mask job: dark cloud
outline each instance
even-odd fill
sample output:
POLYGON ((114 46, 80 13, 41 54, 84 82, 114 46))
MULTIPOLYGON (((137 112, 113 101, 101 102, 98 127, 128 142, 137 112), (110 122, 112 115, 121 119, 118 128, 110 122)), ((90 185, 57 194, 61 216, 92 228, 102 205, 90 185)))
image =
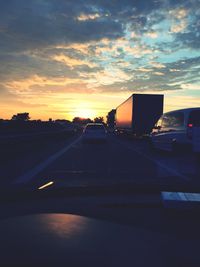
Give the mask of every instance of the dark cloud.
POLYGON ((135 1, 129 0, 119 1, 113 0, 109 1, 105 0, 95 0, 82 1, 84 0, 69 1, 59 0, 59 2, 55 0, 44 1, 38 0, 32 0, 26 1, 24 0, 0 1, 0 45, 3 49, 8 51, 24 49, 32 49, 37 47, 47 46, 58 43, 83 42, 87 42, 90 40, 99 40, 102 38, 107 38, 112 39, 123 36, 124 24, 130 20, 133 24, 143 26, 146 22, 145 16, 153 10, 158 9, 161 5, 162 1, 149 0, 147 1, 135 1), (94 14, 96 13, 100 14, 100 18, 94 20, 82 21, 78 21, 77 17, 82 14, 94 14))
MULTIPOLYGON (((199 12, 196 16, 193 17, 193 21, 188 25, 187 30, 186 32, 181 32, 176 35, 176 41, 180 43, 182 46, 187 47, 194 49, 200 49, 200 14, 199 12)), ((200 2, 199 4, 199 11, 200 13, 200 2)))
POLYGON ((97 41, 103 38, 115 39, 124 35, 124 26, 129 22, 133 29, 137 29, 142 32, 147 30, 159 21, 163 19, 162 9, 177 6, 187 6, 188 2, 194 6, 196 1, 175 1, 147 0, 149 1, 129 0, 120 1, 114 0, 89 0, 85 1, 81 0, 71 1, 57 0, 31 0, 27 1, 23 0, 9 0, 7 1, 0 1, 0 46, 5 51, 32 49, 61 43, 80 42, 87 42, 91 40, 97 41), (82 14, 94 14, 99 13, 101 17, 95 20, 81 21, 77 21, 77 17, 82 14), (149 22, 146 17, 152 13, 154 14, 149 22))
MULTIPOLYGON (((78 0, 74 1, 68 0, 9 0, 0 2, 0 76, 1 82, 21 79, 25 79, 33 75, 37 75, 52 78, 67 77, 72 79, 76 79, 82 77, 83 81, 87 80, 81 73, 89 73, 98 72, 104 69, 104 64, 100 54, 99 58, 95 58, 95 50, 98 46, 98 42, 105 38, 112 40, 116 40, 121 37, 125 37, 127 28, 138 34, 138 40, 132 41, 137 45, 145 49, 157 50, 161 53, 166 53, 166 49, 188 47, 195 49, 200 48, 200 34, 199 23, 200 17, 196 11, 199 0, 193 0, 189 1, 155 0, 142 1, 138 0, 126 0, 122 1, 112 0, 78 0), (154 26, 163 21, 166 17, 166 12, 179 7, 186 8, 191 11, 195 10, 192 22, 188 27, 186 31, 174 34, 174 43, 170 42, 165 42, 145 45, 141 40, 144 34, 154 29, 154 26), (54 48, 58 45, 68 46, 72 43, 87 43, 92 41, 96 43, 89 47, 87 52, 90 57, 92 62, 97 63, 97 67, 91 67, 85 63, 75 66, 74 68, 62 61, 58 62, 53 56, 62 54, 83 61, 87 59, 87 56, 77 49, 69 48, 54 48), (80 15, 88 15, 99 13, 99 17, 95 19, 77 20, 80 15)), ((150 72, 144 73, 137 70, 137 67, 143 65, 145 60, 146 54, 141 55, 137 60, 133 52, 132 57, 129 61, 136 69, 132 80, 130 75, 130 81, 122 83, 115 83, 113 87, 119 90, 123 87, 131 90, 133 83, 137 90, 152 89, 158 90, 173 89, 169 84, 169 81, 176 81, 186 79, 186 72, 190 74, 191 81, 197 73, 193 70, 188 71, 179 61, 166 64, 166 68, 159 70, 153 67, 150 72), (178 69, 181 71, 174 72, 169 69, 178 69)), ((117 48, 117 54, 111 56, 114 65, 118 59, 123 63, 126 59, 127 51, 122 48, 117 48)), ((122 69, 128 74, 133 72, 133 68, 123 67, 117 66, 122 69)), ((184 64, 189 68, 194 65, 192 60, 184 64)), ((112 90, 112 86, 110 85, 103 87, 107 90, 112 90)), ((64 90, 71 90, 67 86, 64 90)), ((177 85, 174 89, 181 88, 177 85)), ((40 84, 38 88, 43 89, 40 84)), ((109 48, 112 49, 112 43, 109 48)), ((196 60, 194 64, 198 64, 196 60)))
MULTIPOLYGON (((77 78, 79 75, 79 70, 74 71, 68 66, 62 62, 58 62, 54 60, 51 60, 50 56, 58 51, 54 52, 52 50, 48 51, 35 51, 31 53, 27 53, 16 54, 18 53, 10 54, 0 54, 0 62, 3 62, 3 64, 0 64, 0 78, 1 82, 5 81, 21 79, 25 79, 35 74, 36 75, 53 78, 58 77, 63 77, 64 74, 69 78, 77 78)), ((88 67, 86 66, 86 67, 88 71, 88 67)))
POLYGON ((59 1, 59 3, 54 1, 35 1, 12 1, 7 4, 0 2, 0 28, 1 26, 0 37, 1 40, 0 45, 5 51, 31 49, 47 46, 60 43, 81 42, 86 42, 90 40, 99 40, 104 37, 109 38, 116 38, 123 35, 123 29, 120 23, 110 18, 104 17, 102 19, 90 21, 79 21, 75 18, 80 15, 85 10, 87 15, 89 10, 83 1, 59 1))

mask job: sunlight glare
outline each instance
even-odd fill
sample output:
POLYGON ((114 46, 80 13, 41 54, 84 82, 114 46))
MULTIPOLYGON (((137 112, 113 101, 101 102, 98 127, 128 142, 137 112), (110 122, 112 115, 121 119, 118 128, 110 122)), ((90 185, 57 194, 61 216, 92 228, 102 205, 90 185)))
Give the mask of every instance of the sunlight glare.
POLYGON ((93 119, 96 115, 96 114, 95 110, 93 110, 89 108, 79 108, 81 109, 77 109, 75 112, 75 117, 88 118, 89 118, 93 119))

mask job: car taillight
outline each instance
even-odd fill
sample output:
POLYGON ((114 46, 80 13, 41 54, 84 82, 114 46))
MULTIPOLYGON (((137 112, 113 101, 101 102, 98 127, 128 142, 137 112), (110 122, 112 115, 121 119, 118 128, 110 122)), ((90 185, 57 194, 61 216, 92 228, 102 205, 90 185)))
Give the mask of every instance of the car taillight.
POLYGON ((192 134, 193 130, 192 132, 193 124, 189 123, 187 129, 187 135, 189 139, 192 139, 192 134))

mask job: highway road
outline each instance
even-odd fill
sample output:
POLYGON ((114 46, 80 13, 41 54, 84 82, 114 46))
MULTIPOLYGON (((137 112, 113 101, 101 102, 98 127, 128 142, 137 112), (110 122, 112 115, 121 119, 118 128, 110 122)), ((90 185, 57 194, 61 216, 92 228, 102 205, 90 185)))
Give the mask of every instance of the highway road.
POLYGON ((108 139, 106 143, 82 143, 80 136, 76 135, 65 140, 41 141, 37 146, 33 144, 33 147, 29 146, 29 149, 18 153, 13 159, 7 158, 6 162, 0 166, 1 176, 1 183, 8 185, 25 185, 29 184, 38 187, 52 181, 58 185, 70 187, 120 185, 124 185, 135 184, 145 186, 173 186, 179 186, 198 183, 198 179, 199 171, 192 153, 187 153, 179 155, 172 155, 168 153, 162 153, 152 150, 148 142, 144 140, 131 140, 126 138, 122 138, 109 134, 108 139))
MULTIPOLYGON (((80 135, 47 139, 36 140, 28 143, 19 144, 15 147, 10 146, 3 154, 0 167, 1 189, 4 190, 4 186, 29 189, 36 189, 48 183, 53 182, 48 188, 58 187, 58 190, 46 191, 34 190, 20 191, 15 195, 11 194, 5 199, 1 196, 0 207, 1 211, 0 220, 2 243, 1 249, 4 255, 15 255, 19 260, 19 254, 24 261, 24 251, 29 250, 25 255, 32 255, 37 250, 41 252, 41 257, 48 255, 48 259, 54 256, 57 248, 59 257, 63 247, 63 254, 69 259, 71 245, 78 244, 74 251, 77 259, 77 251, 84 249, 88 254, 98 260, 99 250, 101 259, 104 254, 107 262, 117 255, 126 255, 121 258, 124 266, 124 258, 128 262, 137 262, 139 266, 145 266, 150 262, 157 266, 199 266, 199 251, 198 247, 200 235, 199 226, 199 209, 193 212, 171 211, 164 208, 159 189, 168 190, 174 186, 178 189, 184 187, 189 188, 192 184, 199 193, 198 170, 196 166, 195 159, 191 153, 184 153, 177 155, 152 151, 149 143, 145 140, 135 140, 119 137, 109 134, 107 143, 82 143, 80 135), (80 226, 80 235, 75 232, 67 245, 62 241, 69 237, 68 230, 76 229, 76 222, 73 218, 84 221, 80 226), (59 239, 48 239, 47 244, 43 243, 44 239, 59 235, 59 239), (102 191, 102 188, 109 188, 114 191, 102 191), (117 254, 114 244, 120 245, 117 254), (108 252, 102 254, 102 247, 108 252), (91 253, 93 248, 98 254, 91 253), (68 189, 59 191, 59 187, 68 189), (84 242, 79 244, 79 237, 84 242), (74 215, 80 215, 86 217, 78 217, 74 215), (135 188, 137 192, 131 192, 135 188), (51 232, 46 232, 49 228, 51 232)), ((13 256, 3 258, 6 263, 8 258, 12 260, 13 256)))

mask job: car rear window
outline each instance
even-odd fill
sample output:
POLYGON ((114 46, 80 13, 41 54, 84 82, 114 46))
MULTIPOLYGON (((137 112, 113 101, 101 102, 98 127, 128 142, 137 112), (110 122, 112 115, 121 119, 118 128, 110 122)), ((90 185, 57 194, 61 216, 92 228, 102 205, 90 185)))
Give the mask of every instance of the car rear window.
POLYGON ((86 130, 104 130, 104 126, 102 125, 88 125, 87 127, 86 125, 86 130))
POLYGON ((175 112, 177 113, 166 114, 163 116, 162 121, 162 126, 165 127, 179 127, 183 126, 184 122, 184 114, 181 112, 175 112))
POLYGON ((193 125, 194 126, 200 126, 200 110, 193 110, 195 111, 191 111, 189 118, 189 119, 188 123, 193 125))

